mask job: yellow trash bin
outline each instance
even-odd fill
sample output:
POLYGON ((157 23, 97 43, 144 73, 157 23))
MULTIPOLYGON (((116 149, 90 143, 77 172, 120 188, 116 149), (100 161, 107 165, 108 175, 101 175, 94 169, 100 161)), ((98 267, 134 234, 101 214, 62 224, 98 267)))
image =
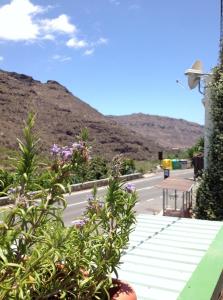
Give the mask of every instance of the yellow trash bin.
POLYGON ((162 167, 163 169, 167 169, 172 170, 173 169, 172 164, 172 160, 170 159, 163 159, 162 162, 162 167))

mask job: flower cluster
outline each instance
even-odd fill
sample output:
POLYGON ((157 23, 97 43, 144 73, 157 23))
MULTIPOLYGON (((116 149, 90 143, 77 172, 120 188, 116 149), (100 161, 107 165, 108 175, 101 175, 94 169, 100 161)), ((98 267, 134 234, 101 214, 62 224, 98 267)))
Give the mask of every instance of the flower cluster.
POLYGON ((84 219, 79 219, 75 220, 72 222, 74 226, 74 227, 78 228, 82 228, 89 220, 86 218, 82 218, 84 219))
POLYGON ((58 157, 58 156, 62 158, 62 159, 66 161, 67 160, 72 157, 73 151, 73 150, 70 146, 70 148, 66 146, 67 147, 60 147, 56 144, 54 144, 51 148, 51 154, 56 157, 58 157))
POLYGON ((125 191, 129 193, 134 193, 136 190, 136 188, 133 184, 129 183, 125 186, 125 191))
POLYGON ((53 145, 50 150, 52 156, 61 158, 63 161, 67 161, 72 158, 73 154, 76 153, 80 153, 86 161, 87 160, 89 159, 89 149, 86 144, 82 141, 78 143, 73 143, 71 147, 66 146, 64 147, 60 147, 56 144, 53 144, 53 145))
POLYGON ((83 150, 84 148, 84 147, 83 143, 73 143, 72 146, 73 149, 79 150, 83 150))
POLYGON ((104 201, 100 200, 99 200, 95 197, 94 196, 90 196, 88 199, 88 202, 87 211, 96 212, 96 213, 100 211, 103 207, 104 205, 104 201))
POLYGON ((61 149, 58 145, 54 144, 51 149, 51 154, 56 157, 60 157, 64 160, 68 160, 70 157, 71 159, 71 157, 73 153, 73 149, 66 146, 67 147, 62 147, 61 149))

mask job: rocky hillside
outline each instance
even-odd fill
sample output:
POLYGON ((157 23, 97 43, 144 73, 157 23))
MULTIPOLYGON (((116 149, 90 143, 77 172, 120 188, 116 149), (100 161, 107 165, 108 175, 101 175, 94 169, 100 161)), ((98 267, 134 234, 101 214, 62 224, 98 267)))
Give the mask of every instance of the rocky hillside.
POLYGON ((160 147, 157 142, 153 140, 145 139, 130 129, 120 125, 115 121, 104 116, 84 102, 79 99, 70 93, 66 88, 55 81, 50 80, 46 83, 42 83, 28 76, 11 72, 0 71, 0 149, 4 147, 9 148, 13 148, 17 147, 16 138, 21 136, 21 129, 29 111, 33 111, 37 113, 37 119, 36 126, 38 134, 41 139, 41 150, 49 153, 49 149, 54 142, 60 145, 68 145, 73 143, 75 137, 83 127, 88 127, 93 147, 97 153, 100 153, 109 158, 120 152, 125 154, 130 157, 137 159, 147 159, 155 154, 160 147))
POLYGON ((200 125, 182 120, 178 120, 169 118, 139 114, 117 117, 112 116, 106 117, 84 102, 76 97, 63 86, 57 82, 50 80, 45 83, 35 80, 29 76, 0 70, 0 148, 13 148, 17 147, 16 138, 21 136, 21 130, 23 126, 23 122, 27 117, 28 112, 32 111, 37 113, 36 129, 41 140, 41 150, 49 153, 49 149, 54 142, 60 145, 68 145, 72 143, 77 135, 83 127, 88 127, 91 140, 95 152, 109 158, 118 153, 123 153, 132 158, 141 160, 153 157, 157 157, 157 151, 164 149, 170 149, 174 147, 186 148, 193 145, 198 138, 202 135, 203 129, 200 125))
POLYGON ((155 141, 162 147, 165 149, 168 148, 186 148, 190 147, 195 144, 199 137, 203 135, 204 128, 201 125, 180 119, 150 115, 139 113, 140 114, 135 114, 123 116, 109 116, 109 119, 116 122, 117 124, 125 127, 134 131, 138 134, 142 135, 146 140, 151 139, 155 141))

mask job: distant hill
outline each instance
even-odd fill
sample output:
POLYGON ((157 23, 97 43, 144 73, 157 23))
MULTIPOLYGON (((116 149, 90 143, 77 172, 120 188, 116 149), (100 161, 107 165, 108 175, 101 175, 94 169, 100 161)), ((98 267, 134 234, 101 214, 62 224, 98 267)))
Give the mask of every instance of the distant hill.
POLYGON ((89 130, 91 142, 93 145, 94 153, 102 155, 109 159, 116 154, 123 153, 127 156, 139 160, 157 157, 157 151, 174 147, 186 148, 192 146, 203 133, 203 129, 200 125, 182 120, 141 114, 135 114, 128 116, 114 117, 116 116, 104 116, 86 103, 73 95, 68 89, 57 82, 50 80, 45 83, 35 80, 32 77, 22 74, 0 70, 0 146, 12 149, 17 147, 16 137, 21 137, 22 132, 23 122, 27 117, 28 112, 32 111, 37 113, 36 129, 41 140, 41 151, 48 153, 52 144, 67 145, 72 144, 76 136, 82 128, 87 127, 89 130))
POLYGON ((49 149, 54 142, 60 145, 65 145, 73 143, 75 137, 83 127, 88 127, 95 154, 101 154, 107 158, 110 158, 118 153, 123 153, 135 159, 147 159, 155 155, 159 147, 155 140, 145 139, 131 130, 104 116, 87 104, 73 95, 66 88, 55 81, 50 80, 45 83, 35 80, 29 76, 0 70, 0 145, 9 148, 14 148, 17 146, 16 137, 21 137, 21 130, 23 126, 23 120, 25 120, 29 111, 33 111, 37 113, 37 118, 36 127, 41 140, 41 150, 49 153, 49 149))
POLYGON ((190 147, 195 144, 199 137, 203 136, 204 128, 200 125, 196 123, 186 121, 181 119, 177 119, 171 118, 138 113, 138 114, 127 115, 123 116, 111 116, 107 117, 112 121, 115 121, 119 125, 123 126, 136 132, 136 134, 139 134, 143 136, 145 140, 148 139, 156 141, 162 148, 186 148, 190 147))

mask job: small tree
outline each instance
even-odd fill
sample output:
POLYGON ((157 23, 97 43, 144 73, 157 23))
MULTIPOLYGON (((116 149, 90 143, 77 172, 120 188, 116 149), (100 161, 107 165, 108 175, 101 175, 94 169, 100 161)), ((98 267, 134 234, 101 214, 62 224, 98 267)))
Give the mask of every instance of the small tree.
POLYGON ((209 164, 207 169, 204 173, 199 187, 197 193, 197 199, 196 214, 198 218, 216 220, 223 220, 223 117, 223 64, 221 63, 219 67, 215 68, 213 75, 213 80, 209 87, 210 88, 211 106, 211 115, 213 126, 212 134, 210 138, 210 143, 208 156, 208 160, 209 164))
POLYGON ((198 139, 195 145, 194 145, 190 148, 187 150, 187 156, 191 159, 196 155, 204 152, 204 137, 202 137, 198 139))

